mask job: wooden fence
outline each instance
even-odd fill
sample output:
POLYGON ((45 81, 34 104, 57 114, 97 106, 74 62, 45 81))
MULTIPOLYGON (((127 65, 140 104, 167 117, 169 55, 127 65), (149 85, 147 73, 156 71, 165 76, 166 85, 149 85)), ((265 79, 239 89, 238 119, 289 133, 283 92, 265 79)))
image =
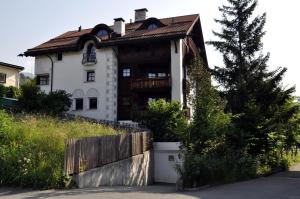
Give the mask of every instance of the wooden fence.
POLYGON ((111 163, 125 159, 142 153, 151 149, 152 145, 151 140, 151 133, 146 131, 144 132, 115 135, 110 136, 94 137, 78 139, 70 139, 66 142, 65 153, 65 160, 64 165, 66 174, 70 175, 75 174, 105 165, 111 163))

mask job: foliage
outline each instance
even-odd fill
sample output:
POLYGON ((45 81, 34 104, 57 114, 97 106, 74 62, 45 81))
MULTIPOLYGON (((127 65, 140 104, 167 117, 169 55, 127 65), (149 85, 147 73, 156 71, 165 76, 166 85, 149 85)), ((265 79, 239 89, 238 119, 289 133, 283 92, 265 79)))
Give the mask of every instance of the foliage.
POLYGON ((65 185, 67 178, 64 174, 63 170, 65 141, 69 138, 77 138, 89 136, 94 136, 116 134, 117 132, 113 129, 96 124, 87 122, 82 120, 66 121, 46 116, 36 115, 18 115, 14 117, 0 110, 0 177, 1 175, 0 185, 8 185, 29 187, 38 188, 57 188, 62 187, 65 185))
POLYGON ((44 94, 46 93, 40 91, 39 87, 35 86, 35 81, 28 81, 28 82, 22 85, 21 88, 22 93, 20 97, 19 98, 19 106, 22 111, 30 113, 41 113, 51 115, 57 115, 70 109, 71 103, 70 94, 69 94, 62 90, 55 91, 48 94, 44 94))
POLYGON ((253 17, 253 13, 257 6, 257 0, 228 0, 229 5, 224 5, 218 9, 222 14, 222 19, 215 21, 223 26, 220 33, 213 32, 220 40, 208 42, 223 54, 225 68, 216 67, 214 71, 214 75, 224 89, 223 95, 228 102, 227 107, 227 111, 237 116, 233 120, 234 124, 239 130, 232 133, 228 138, 231 145, 241 150, 247 148, 249 153, 254 155, 267 154, 279 145, 279 143, 285 141, 284 137, 286 129, 290 129, 290 122, 299 109, 299 105, 289 103, 295 88, 283 88, 281 82, 287 68, 279 68, 274 71, 269 71, 268 66, 269 54, 263 56, 262 49, 263 46, 262 39, 265 34, 264 27, 266 20, 266 13, 259 16, 253 17))
POLYGON ((178 141, 178 135, 185 131, 187 124, 184 111, 182 108, 180 103, 176 101, 168 102, 162 99, 154 100, 149 102, 147 110, 141 117, 141 122, 149 128, 153 133, 154 141, 158 141, 162 142, 165 141, 167 142, 178 141))
POLYGON ((216 89, 212 86, 211 81, 211 75, 205 67, 200 56, 197 56, 189 66, 188 74, 191 87, 192 91, 189 97, 193 107, 194 112, 193 115, 193 119, 190 126, 188 134, 189 138, 183 138, 186 144, 185 147, 192 151, 196 151, 199 153, 207 147, 208 147, 218 140, 223 140, 226 133, 230 127, 231 118, 230 114, 225 114, 224 112, 225 102, 220 98, 219 94, 216 89))
POLYGON ((33 80, 35 78, 31 77, 32 76, 33 76, 33 74, 31 74, 31 76, 28 76, 29 75, 25 73, 24 75, 24 73, 20 73, 20 85, 22 85, 28 83, 28 82, 33 80))
MULTIPOLYGON (((239 117, 230 113, 225 113, 226 102, 219 96, 218 91, 212 86, 210 74, 203 63, 201 58, 198 57, 190 64, 188 73, 192 92, 190 98, 194 110, 193 119, 189 126, 188 130, 180 136, 180 140, 183 144, 181 152, 184 157, 184 162, 182 166, 178 165, 177 169, 181 176, 185 187, 195 187, 207 184, 212 184, 247 179, 260 175, 268 174, 279 170, 286 169, 291 162, 295 159, 296 146, 299 139, 299 113, 290 119, 288 125, 284 125, 284 128, 289 127, 288 129, 282 129, 280 134, 273 132, 269 134, 268 141, 268 145, 273 147, 269 151, 256 155, 250 154, 250 146, 238 148, 233 144, 232 137, 237 135, 241 129, 237 128, 232 121, 239 117), (289 151, 285 153, 282 151, 289 151)), ((285 109, 296 106, 296 101, 292 99, 285 103, 285 109)))
POLYGON ((12 86, 8 86, 10 87, 7 87, 6 93, 6 97, 11 98, 18 98, 20 95, 20 90, 17 88, 12 86))
POLYGON ((0 84, 0 97, 5 97, 6 93, 6 87, 2 84, 0 84))
POLYGON ((4 85, 0 84, 0 97, 14 98, 18 98, 20 95, 20 90, 17 88, 12 86, 6 87, 4 85))

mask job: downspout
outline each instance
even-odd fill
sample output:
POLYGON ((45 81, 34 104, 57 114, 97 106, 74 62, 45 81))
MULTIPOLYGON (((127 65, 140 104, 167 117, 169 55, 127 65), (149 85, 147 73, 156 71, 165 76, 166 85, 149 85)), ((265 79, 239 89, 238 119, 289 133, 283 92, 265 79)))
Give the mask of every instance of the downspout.
POLYGON ((51 56, 46 54, 45 56, 49 58, 51 62, 51 74, 50 89, 51 94, 53 91, 53 80, 54 68, 54 64, 53 60, 51 56))

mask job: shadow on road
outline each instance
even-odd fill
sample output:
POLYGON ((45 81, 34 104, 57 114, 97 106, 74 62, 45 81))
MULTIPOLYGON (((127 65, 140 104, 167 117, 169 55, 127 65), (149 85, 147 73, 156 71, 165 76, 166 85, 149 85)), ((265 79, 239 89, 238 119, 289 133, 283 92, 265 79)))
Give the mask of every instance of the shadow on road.
POLYGON ((223 185, 209 188, 204 190, 191 192, 176 192, 174 185, 157 185, 145 187, 107 187, 84 189, 60 190, 55 190, 37 191, 6 188, 0 188, 0 198, 5 198, 12 199, 19 198, 26 199, 49 198, 78 198, 82 199, 95 198, 120 198, 124 199, 147 198, 160 199, 158 198, 171 199, 183 198, 190 199, 196 198, 201 199, 220 199, 218 198, 227 199, 258 199, 256 198, 273 199, 287 198, 294 199, 300 199, 300 171, 287 171, 270 176, 252 180, 230 184, 223 185))

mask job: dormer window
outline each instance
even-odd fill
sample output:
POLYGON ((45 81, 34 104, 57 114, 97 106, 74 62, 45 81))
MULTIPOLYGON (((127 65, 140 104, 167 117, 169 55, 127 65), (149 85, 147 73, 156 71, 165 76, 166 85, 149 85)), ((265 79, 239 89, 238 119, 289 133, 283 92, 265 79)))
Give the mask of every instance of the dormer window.
POLYGON ((153 30, 158 28, 158 26, 154 23, 153 23, 148 26, 148 30, 153 30))
POLYGON ((101 31, 100 29, 97 33, 98 38, 99 37, 103 37, 108 35, 108 31, 103 29, 101 31))
POLYGON ((82 63, 85 64, 95 64, 97 63, 96 54, 96 48, 94 44, 93 43, 89 43, 91 44, 88 44, 87 48, 86 53, 83 54, 83 58, 82 63))

